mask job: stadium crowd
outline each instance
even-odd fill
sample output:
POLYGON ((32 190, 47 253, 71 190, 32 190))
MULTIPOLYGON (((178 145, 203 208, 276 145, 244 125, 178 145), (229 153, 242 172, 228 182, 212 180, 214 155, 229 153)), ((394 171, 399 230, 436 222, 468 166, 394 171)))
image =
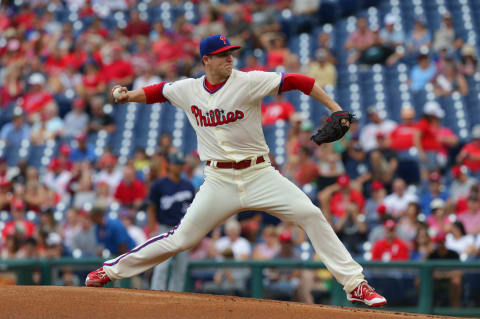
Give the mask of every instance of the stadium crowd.
MULTIPOLYGON (((117 127, 110 107, 110 88, 117 83, 135 90, 146 85, 201 74, 198 46, 200 39, 211 34, 226 34, 232 42, 244 47, 236 58, 239 69, 306 73, 327 86, 335 86, 338 80, 336 67, 339 63, 358 64, 366 67, 379 62, 390 68, 401 60, 410 66, 409 89, 412 93, 432 84, 437 97, 469 93, 467 79, 478 73, 476 48, 455 35, 450 14, 444 13, 442 27, 432 33, 426 27, 424 17, 418 17, 410 34, 395 30, 396 16, 388 13, 379 29, 370 29, 367 19, 358 17, 357 26, 343 46, 348 52, 347 61, 340 61, 327 33, 319 33, 316 53, 308 63, 300 63, 299 57, 287 46, 290 35, 313 31, 319 1, 263 1, 223 2, 214 6, 208 1, 192 1, 200 14, 194 23, 181 14, 168 27, 159 19, 152 19, 137 7, 137 1, 38 0, 34 1, 2 1, 0 8, 0 107, 11 112, 2 112, 0 138, 4 146, 19 145, 25 140, 40 146, 54 140, 60 145, 53 159, 45 166, 36 166, 23 159, 11 164, 5 151, 0 160, 0 258, 39 258, 107 256, 121 254, 157 234, 162 223, 173 227, 173 222, 152 212, 153 184, 160 179, 180 179, 197 191, 203 180, 202 164, 195 151, 182 157, 180 148, 172 144, 171 132, 163 132, 154 153, 139 148, 126 164, 119 164, 118 155, 110 148, 99 154, 88 137, 99 132, 114 133, 117 127), (281 13, 287 11, 296 16, 295 23, 282 24, 281 13), (120 11, 127 17, 122 23, 112 24, 108 18, 120 11), (56 218, 57 205, 67 205, 65 218, 56 218), (67 10, 76 14, 73 21, 61 15, 67 10), (117 214, 108 213, 115 206, 117 214)), ((302 188, 321 209, 342 241, 357 259, 386 261, 438 259, 474 259, 480 257, 480 122, 472 128, 471 140, 461 140, 453 130, 441 124, 446 113, 436 101, 427 102, 420 114, 410 105, 402 106, 400 123, 383 117, 374 104, 367 109, 368 121, 364 126, 355 122, 343 140, 316 148, 310 140, 314 125, 285 97, 279 95, 262 106, 264 126, 284 121, 289 125, 285 163, 278 166, 272 156, 273 165, 302 188)), ((260 212, 245 212, 213 231, 188 254, 191 260, 211 258, 240 260, 251 259, 266 260, 276 258, 317 259, 302 230, 260 212)), ((267 274, 266 291, 276 298, 291 298, 294 294, 302 301, 313 302, 312 289, 325 289, 329 275, 323 271, 272 269, 267 274)), ((225 269, 212 274, 211 282, 195 281, 197 290, 245 293, 249 273, 241 269, 225 269)), ((461 275, 438 273, 438 277, 447 278, 456 292, 450 304, 458 306, 461 275)), ((164 1, 144 1, 151 8, 161 6, 164 1)), ((171 6, 182 7, 182 1, 170 1, 171 6)), ((68 272, 64 283, 74 283, 68 272)))

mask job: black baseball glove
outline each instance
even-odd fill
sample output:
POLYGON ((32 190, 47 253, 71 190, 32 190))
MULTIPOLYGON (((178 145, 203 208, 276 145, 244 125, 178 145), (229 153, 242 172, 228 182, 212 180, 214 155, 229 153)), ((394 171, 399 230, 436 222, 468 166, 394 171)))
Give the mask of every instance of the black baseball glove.
POLYGON ((335 141, 343 137, 349 129, 351 123, 355 120, 354 115, 346 111, 338 111, 333 113, 329 116, 325 122, 311 138, 316 144, 320 145, 324 143, 330 143, 335 141), (342 125, 342 119, 345 119, 344 123, 342 125))

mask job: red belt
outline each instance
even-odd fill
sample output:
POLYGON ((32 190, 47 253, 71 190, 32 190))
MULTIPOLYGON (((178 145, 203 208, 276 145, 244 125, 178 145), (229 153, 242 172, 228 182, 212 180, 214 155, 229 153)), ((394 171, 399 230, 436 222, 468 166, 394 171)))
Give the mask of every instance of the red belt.
POLYGON ((261 164, 259 163, 265 162, 265 160, 263 156, 261 156, 256 159, 255 163, 254 162, 253 164, 254 160, 245 160, 238 162, 216 162, 216 165, 212 165, 212 161, 209 160, 205 162, 207 166, 213 166, 218 168, 227 169, 244 169, 249 167, 254 164, 261 164))

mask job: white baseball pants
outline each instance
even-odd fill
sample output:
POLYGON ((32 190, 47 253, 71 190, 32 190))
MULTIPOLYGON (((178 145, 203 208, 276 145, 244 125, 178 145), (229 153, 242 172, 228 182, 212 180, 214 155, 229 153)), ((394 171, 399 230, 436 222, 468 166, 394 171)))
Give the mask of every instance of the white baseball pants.
POLYGON ((132 277, 149 269, 178 253, 195 246, 208 232, 234 214, 246 210, 255 210, 264 211, 281 219, 294 222, 305 230, 321 260, 347 293, 356 288, 364 279, 362 266, 356 263, 339 239, 321 212, 300 189, 277 171, 267 161, 241 170, 215 168, 207 166, 205 170, 206 179, 181 222, 170 231, 164 234, 152 238, 128 252, 114 259, 105 262, 103 266, 104 270, 111 280, 115 280, 132 277))

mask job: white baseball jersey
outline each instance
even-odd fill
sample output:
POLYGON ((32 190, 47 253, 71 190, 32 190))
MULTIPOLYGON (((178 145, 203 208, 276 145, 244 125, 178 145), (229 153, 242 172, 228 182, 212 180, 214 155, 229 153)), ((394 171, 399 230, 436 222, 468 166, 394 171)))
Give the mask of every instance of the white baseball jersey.
POLYGON ((199 156, 202 161, 210 160, 227 161, 241 161, 245 159, 250 159, 270 153, 262 130, 261 115, 261 99, 266 96, 278 93, 283 79, 283 73, 278 73, 258 71, 244 72, 233 70, 231 75, 223 86, 211 93, 204 84, 205 76, 195 79, 186 79, 166 84, 163 88, 163 95, 173 105, 185 111, 190 122, 197 134, 199 156))

